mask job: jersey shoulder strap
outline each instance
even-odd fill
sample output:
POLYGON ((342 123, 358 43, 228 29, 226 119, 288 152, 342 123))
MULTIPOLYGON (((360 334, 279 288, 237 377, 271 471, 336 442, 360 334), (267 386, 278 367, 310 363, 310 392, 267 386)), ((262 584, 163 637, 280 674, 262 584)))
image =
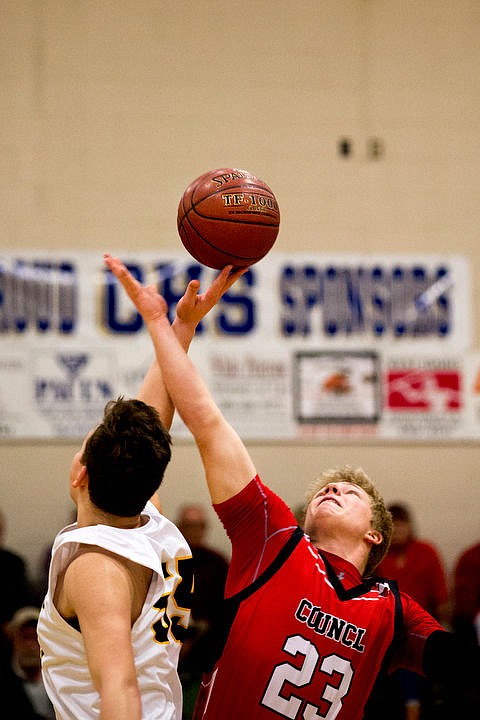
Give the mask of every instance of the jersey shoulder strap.
POLYGON ((364 710, 364 718, 379 717, 384 715, 385 698, 391 699, 391 688, 388 684, 387 678, 393 657, 400 645, 404 626, 403 609, 398 585, 396 581, 375 576, 372 580, 388 585, 393 595, 395 603, 394 616, 394 631, 392 640, 384 655, 377 677, 364 710))
POLYGON ((404 625, 403 608, 398 584, 395 580, 378 577, 373 578, 376 582, 388 585, 393 595, 395 603, 394 618, 394 632, 392 641, 384 657, 382 664, 382 670, 387 671, 393 657, 396 651, 400 646, 403 633, 404 625))
POLYGON ((212 658, 211 665, 206 672, 211 672, 222 653, 228 638, 228 636, 241 602, 250 596, 267 582, 283 565, 292 553, 304 536, 303 530, 299 527, 297 527, 270 565, 266 568, 256 580, 236 594, 224 601, 223 605, 221 621, 222 630, 219 634, 217 646, 212 653, 212 658))
POLYGON ((292 553, 304 536, 303 530, 298 526, 292 534, 285 545, 281 549, 270 565, 249 585, 227 600, 226 602, 237 608, 240 603, 255 592, 261 587, 268 582, 283 565, 292 553))

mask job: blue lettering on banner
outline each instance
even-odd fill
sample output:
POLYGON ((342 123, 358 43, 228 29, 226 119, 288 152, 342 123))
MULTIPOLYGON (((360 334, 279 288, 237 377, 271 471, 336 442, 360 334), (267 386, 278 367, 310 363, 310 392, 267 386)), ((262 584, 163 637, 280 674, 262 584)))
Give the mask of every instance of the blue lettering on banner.
MULTIPOLYGON (((391 264, 376 262, 353 265, 331 262, 321 265, 311 261, 302 264, 291 261, 278 268, 278 307, 266 309, 278 317, 278 331, 281 337, 342 339, 346 338, 431 339, 449 338, 453 331, 453 278, 448 263, 429 264, 416 261, 391 264)), ((25 259, 13 258, 10 262, 0 259, 0 334, 17 336, 31 332, 43 335, 71 335, 78 330, 79 280, 75 263, 47 258, 25 259)), ((205 324, 200 323, 197 333, 214 332, 218 337, 248 336, 257 330, 260 310, 254 296, 259 280, 256 268, 250 268, 231 291, 226 293, 205 324)), ((148 265, 134 262, 127 267, 140 282, 153 281, 167 301, 172 321, 177 302, 182 296, 187 282, 208 275, 209 282, 212 271, 197 263, 185 264, 179 273, 177 262, 164 262, 148 265)), ((142 318, 126 300, 123 291, 109 272, 105 270, 102 306, 104 330, 114 335, 136 334, 144 331, 142 318)), ((270 297, 270 288, 265 288, 264 297, 270 297)))
POLYGON ((440 338, 447 337, 452 331, 452 306, 449 291, 453 282, 448 268, 442 265, 432 268, 417 264, 410 266, 396 265, 390 268, 379 265, 351 267, 331 264, 326 266, 301 265, 287 264, 280 270, 280 333, 286 337, 308 337, 315 333, 315 319, 320 333, 327 337, 333 338, 366 335, 377 337, 440 338))
POLYGON ((36 378, 34 384, 35 400, 40 404, 66 402, 71 402, 75 399, 80 400, 85 403, 91 403, 100 401, 107 402, 112 396, 112 387, 107 380, 95 380, 90 378, 77 380, 63 380, 48 378, 49 379, 36 378))
MULTIPOLYGON (((248 290, 256 285, 255 273, 250 268, 242 277, 241 285, 247 290, 242 294, 240 284, 236 285, 234 294, 227 292, 222 298, 214 314, 215 318, 215 329, 218 335, 246 335, 254 329, 256 321, 255 306, 253 299, 248 295, 248 290)), ((110 271, 105 270, 104 317, 105 328, 112 334, 138 334, 143 328, 143 321, 139 313, 130 307, 122 312, 121 307, 125 307, 123 291, 110 271)), ((173 320, 176 305, 183 295, 187 283, 194 279, 201 280, 206 268, 199 264, 192 264, 179 274, 171 263, 162 263, 154 266, 154 283, 168 304, 170 320, 173 320)), ((144 268, 137 264, 127 264, 128 269, 139 282, 144 283, 147 275, 144 268)), ((205 330, 204 324, 200 323, 196 332, 201 335, 205 330)))
POLYGON ((305 266, 299 269, 288 265, 283 268, 280 280, 280 287, 281 303, 285 310, 281 320, 282 326, 282 334, 287 336, 294 335, 309 336, 312 331, 310 311, 314 306, 319 305, 323 302, 323 282, 314 266, 305 266))
MULTIPOLYGON (((121 318, 120 307, 121 300, 123 297, 123 291, 111 272, 105 269, 105 290, 104 317, 105 327, 113 333, 123 334, 126 333, 137 333, 143 328, 143 321, 141 316, 130 304, 126 318, 121 318)), ((130 272, 140 283, 144 283, 144 276, 140 266, 127 263, 127 267, 130 272)))
MULTIPOLYGON (((179 283, 179 276, 172 263, 163 263, 155 266, 155 271, 157 279, 157 286, 160 292, 165 299, 169 310, 169 315, 170 321, 173 321, 173 311, 176 305, 183 295, 187 284, 192 280, 197 280, 201 281, 202 270, 202 266, 198 264, 193 264, 185 268, 185 273, 181 273, 181 283, 179 283)), ((201 322, 197 328, 196 333, 201 335, 204 330, 204 326, 201 322)))
MULTIPOLYGON (((227 292, 223 297, 220 311, 216 318, 216 326, 219 333, 227 335, 246 335, 250 333, 254 330, 256 324, 255 305, 253 299, 246 295, 236 291, 235 295, 227 292)), ((249 288, 256 286, 256 276, 254 271, 250 268, 242 277, 243 285, 249 288)))
POLYGON ((103 403, 113 396, 113 388, 109 380, 101 377, 89 377, 82 374, 89 365, 92 359, 88 353, 60 353, 54 356, 59 370, 64 373, 64 377, 59 376, 51 373, 38 376, 34 379, 34 387, 35 399, 39 406, 52 406, 56 404, 76 401, 84 404, 103 403))
MULTIPOLYGON (((133 334, 141 332, 144 324, 140 314, 129 305, 127 312, 122 315, 122 308, 125 304, 124 292, 110 271, 105 270, 106 283, 105 287, 104 312, 104 321, 106 329, 112 334, 133 334)), ((165 299, 169 309, 170 320, 172 320, 172 310, 183 295, 186 283, 194 279, 200 279, 201 271, 201 265, 190 266, 185 273, 186 279, 182 272, 183 284, 177 288, 178 282, 178 276, 172 263, 161 263, 154 266, 155 284, 159 291, 165 299)), ((142 284, 146 282, 146 271, 141 265, 128 263, 126 266, 133 276, 142 284)), ((198 326, 197 332, 202 333, 202 327, 198 326)))
POLYGON ((56 262, 49 260, 40 260, 30 261, 15 259, 9 267, 0 262, 0 334, 22 334, 32 329, 40 334, 55 333, 66 335, 73 333, 76 327, 78 315, 78 278, 75 266, 69 262, 56 262))

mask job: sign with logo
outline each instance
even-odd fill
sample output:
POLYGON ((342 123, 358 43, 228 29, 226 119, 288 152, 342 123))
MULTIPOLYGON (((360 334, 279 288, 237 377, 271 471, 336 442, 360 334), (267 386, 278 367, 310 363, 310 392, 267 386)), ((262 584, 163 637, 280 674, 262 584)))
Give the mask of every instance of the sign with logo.
MULTIPOLYGON (((190 352, 225 415, 245 439, 387 438, 391 439, 476 438, 480 435, 474 407, 477 400, 469 374, 476 372, 471 355, 472 322, 469 265, 464 257, 436 256, 276 254, 272 252, 243 276, 200 324, 190 352)), ((153 356, 150 341, 142 320, 114 278, 105 270, 100 253, 15 251, 0 254, 0 438, 80 438, 100 420, 105 403, 114 396, 135 396, 153 356)), ((203 290, 215 275, 180 251, 124 253, 121 257, 140 282, 155 284, 168 303, 172 320, 176 305, 190 279, 199 278, 203 290)), ((186 438, 189 434, 177 418, 173 427, 173 433, 186 438)))

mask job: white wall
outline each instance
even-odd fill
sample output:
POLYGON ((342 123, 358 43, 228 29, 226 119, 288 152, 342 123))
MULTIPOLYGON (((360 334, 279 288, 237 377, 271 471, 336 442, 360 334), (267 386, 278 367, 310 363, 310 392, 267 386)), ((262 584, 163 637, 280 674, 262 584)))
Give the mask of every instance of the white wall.
MULTIPOLYGON (((219 0, 44 0, 3 0, 0 9, 0 106, 2 110, 0 200, 3 248, 141 249, 177 247, 176 210, 181 191, 193 176, 220 165, 244 167, 266 179, 279 199, 283 220, 277 246, 280 251, 456 253, 469 257, 475 279, 479 270, 478 201, 480 194, 480 9, 476 0, 244 0, 240 5, 219 0), (336 145, 342 136, 351 139, 353 152, 348 159, 339 157, 336 145), (366 150, 373 137, 381 139, 386 153, 376 160, 366 150)), ((311 478, 327 465, 361 464, 380 484, 388 500, 406 500, 413 506, 420 531, 438 544, 450 568, 462 547, 479 538, 479 449, 477 444, 270 444, 250 446, 265 480, 294 505, 311 478)), ((69 517, 70 507, 66 489, 72 444, 5 443, 0 445, 0 504, 10 521, 7 542, 36 564, 40 549, 69 517)), ((169 515, 186 496, 208 501, 194 447, 179 442, 165 485, 164 502, 169 515)), ((480 284, 474 282, 471 311, 478 317, 480 284)), ((223 531, 216 522, 211 540, 226 547, 223 531)))

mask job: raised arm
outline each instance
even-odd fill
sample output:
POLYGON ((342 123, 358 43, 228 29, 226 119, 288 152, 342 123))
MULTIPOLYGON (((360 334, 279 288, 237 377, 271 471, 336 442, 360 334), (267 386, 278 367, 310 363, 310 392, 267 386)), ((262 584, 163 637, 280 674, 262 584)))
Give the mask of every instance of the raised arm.
POLYGON ((66 569, 61 593, 56 601, 58 608, 65 617, 75 616, 79 621, 89 669, 92 681, 100 696, 100 720, 142 720, 142 711, 131 638, 132 608, 135 602, 134 589, 131 576, 124 564, 119 561, 118 557, 98 549, 85 550, 75 557, 66 569))
MULTIPOLYGON (((156 356, 166 388, 180 415, 194 437, 201 456, 211 497, 214 503, 222 502, 240 491, 257 474, 254 465, 241 439, 223 416, 195 367, 186 354, 168 319, 166 302, 153 286, 143 287, 118 259, 105 255, 106 264, 119 280, 146 323, 154 345, 156 356)), ((242 273, 235 273, 231 276, 235 279, 242 273)), ((224 273, 229 273, 232 268, 225 268, 224 273)))
MULTIPOLYGON (((245 271, 245 268, 232 273, 227 266, 218 274, 206 292, 198 294, 200 283, 197 279, 190 281, 183 296, 177 304, 175 320, 172 325, 175 334, 183 349, 187 352, 199 323, 234 283, 245 271)), ((174 413, 174 406, 166 389, 158 362, 155 358, 145 377, 137 397, 141 400, 157 409, 164 425, 168 430, 171 426, 174 413)))

